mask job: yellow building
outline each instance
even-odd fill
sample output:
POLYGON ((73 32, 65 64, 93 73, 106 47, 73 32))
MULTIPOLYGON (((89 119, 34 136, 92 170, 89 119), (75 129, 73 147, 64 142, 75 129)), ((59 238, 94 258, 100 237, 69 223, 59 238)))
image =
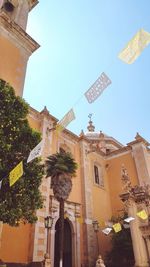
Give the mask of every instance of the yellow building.
MULTIPOLYGON (((119 211, 123 209, 123 204, 119 196, 122 192, 121 170, 123 163, 128 171, 133 186, 139 184, 150 183, 150 156, 149 143, 137 133, 135 140, 129 143, 125 146, 112 137, 108 136, 102 132, 96 132, 90 118, 87 133, 82 132, 79 137, 66 129, 59 134, 52 130, 53 126, 58 120, 49 113, 46 107, 40 112, 30 107, 29 121, 31 126, 35 129, 41 132, 44 141, 43 160, 49 155, 61 149, 71 152, 78 164, 77 176, 73 180, 73 189, 68 200, 65 204, 65 233, 64 256, 68 263, 63 267, 93 267, 99 251, 103 256, 110 246, 109 236, 105 235, 102 231, 97 232, 98 241, 91 222, 98 221, 101 229, 106 227, 105 222, 109 221, 112 215, 117 215, 119 211)), ((29 12, 38 2, 37 0, 0 0, 0 77, 8 82, 15 88, 16 94, 22 96, 27 63, 30 56, 39 46, 26 32, 26 25, 29 12)), ((17 229, 4 224, 2 233, 0 253, 0 258, 6 262, 21 263, 40 262, 43 260, 47 245, 47 233, 44 226, 44 219, 47 215, 51 215, 54 219, 49 240, 49 250, 51 261, 51 267, 57 267, 57 251, 58 237, 57 233, 59 214, 59 207, 58 202, 54 199, 53 194, 50 188, 50 179, 43 177, 43 181, 40 189, 44 197, 44 208, 37 211, 38 220, 35 225, 20 225, 17 229)), ((132 230, 133 245, 135 257, 135 266, 142 267, 149 266, 148 261, 150 249, 149 240, 149 234, 140 229, 138 220, 136 219, 133 225, 132 230)), ((133 209, 130 208, 129 214, 132 215, 133 209)))

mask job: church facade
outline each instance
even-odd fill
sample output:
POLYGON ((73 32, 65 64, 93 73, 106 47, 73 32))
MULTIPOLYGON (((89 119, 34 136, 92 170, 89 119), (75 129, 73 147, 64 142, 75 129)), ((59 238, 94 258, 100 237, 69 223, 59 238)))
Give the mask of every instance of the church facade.
MULTIPOLYGON (((109 235, 105 235, 101 230, 107 226, 107 222, 111 220, 112 215, 118 215, 124 206, 124 194, 121 176, 122 165, 128 172, 132 186, 141 185, 150 183, 150 154, 149 143, 141 136, 137 133, 134 140, 124 146, 114 138, 102 132, 96 132, 90 117, 86 133, 82 131, 79 136, 65 129, 59 134, 55 131, 53 127, 59 120, 50 114, 46 107, 40 112, 31 107, 28 119, 31 126, 42 134, 42 138, 44 142, 44 148, 42 157, 44 162, 46 157, 62 149, 71 153, 78 164, 77 176, 73 180, 73 189, 68 199, 65 204, 65 232, 64 257, 69 264, 63 267, 93 267, 99 252, 103 257, 110 246, 110 239, 109 235), (99 222, 99 231, 94 231, 93 222, 99 222)), ((11 227, 7 225, 3 225, 1 240, 0 257, 4 262, 22 263, 39 262, 43 261, 47 246, 47 232, 44 225, 44 218, 49 215, 53 217, 53 222, 48 239, 49 245, 49 252, 51 260, 51 267, 58 266, 57 258, 58 238, 57 234, 59 214, 59 204, 54 198, 52 190, 50 188, 50 176, 47 180, 44 176, 40 189, 44 198, 44 207, 37 211, 38 220, 35 225, 21 225, 17 228, 11 227)), ((29 13, 39 1, 36 0, 0 0, 0 78, 10 83, 14 88, 17 95, 22 96, 24 88, 24 81, 28 59, 39 46, 26 32, 26 26, 29 13)), ((150 252, 150 239, 149 220, 143 222, 136 217, 136 211, 141 208, 141 204, 133 203, 128 208, 129 215, 136 218, 131 224, 131 230, 135 261, 135 266, 140 267, 144 267, 149 266, 150 252)))

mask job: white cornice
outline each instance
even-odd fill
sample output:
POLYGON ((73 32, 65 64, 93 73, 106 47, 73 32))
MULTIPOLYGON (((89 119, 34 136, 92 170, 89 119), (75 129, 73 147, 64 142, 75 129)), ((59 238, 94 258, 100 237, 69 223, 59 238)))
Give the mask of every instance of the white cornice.
POLYGON ((40 45, 34 40, 17 24, 8 17, 6 13, 1 11, 0 14, 0 34, 3 34, 8 37, 12 39, 16 45, 16 43, 18 44, 30 55, 36 50, 38 49, 40 45))

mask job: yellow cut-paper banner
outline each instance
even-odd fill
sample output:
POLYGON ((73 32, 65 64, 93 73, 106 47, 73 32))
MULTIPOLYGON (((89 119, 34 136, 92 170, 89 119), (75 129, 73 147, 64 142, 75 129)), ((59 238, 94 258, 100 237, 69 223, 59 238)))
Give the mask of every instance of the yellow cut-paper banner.
POLYGON ((75 119, 75 115, 73 109, 71 109, 67 112, 69 113, 66 113, 64 117, 60 120, 56 126, 56 132, 59 133, 73 120, 75 119))
POLYGON ((77 221, 78 222, 81 224, 83 223, 83 218, 82 217, 79 217, 76 219, 77 221))
POLYGON ((140 212, 137 212, 137 216, 144 220, 145 220, 149 217, 148 216, 145 210, 141 210, 140 212))
POLYGON ((116 233, 122 230, 122 228, 120 223, 117 223, 113 225, 113 228, 116 233))
POLYGON ((146 30, 140 29, 136 34, 128 43, 126 47, 119 53, 118 57, 123 61, 128 64, 132 64, 134 62, 144 49, 150 42, 150 33, 145 31, 146 30))
POLYGON ((102 228, 106 227, 105 226, 105 221, 101 219, 100 221, 99 219, 99 226, 102 228))
POLYGON ((23 162, 21 161, 9 174, 9 183, 11 187, 23 174, 23 162))
POLYGON ((63 131, 64 127, 63 126, 58 124, 57 126, 56 124, 56 133, 61 133, 59 132, 63 131))

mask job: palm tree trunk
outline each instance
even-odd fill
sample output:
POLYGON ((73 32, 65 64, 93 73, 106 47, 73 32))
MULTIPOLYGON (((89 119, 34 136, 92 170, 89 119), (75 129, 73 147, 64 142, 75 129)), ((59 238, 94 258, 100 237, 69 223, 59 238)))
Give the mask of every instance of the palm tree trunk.
POLYGON ((63 254, 64 238, 64 201, 62 198, 59 203, 59 209, 60 207, 59 214, 60 219, 59 224, 59 249, 60 250, 59 253, 60 253, 59 256, 60 254, 59 263, 59 267, 63 267, 63 254))

